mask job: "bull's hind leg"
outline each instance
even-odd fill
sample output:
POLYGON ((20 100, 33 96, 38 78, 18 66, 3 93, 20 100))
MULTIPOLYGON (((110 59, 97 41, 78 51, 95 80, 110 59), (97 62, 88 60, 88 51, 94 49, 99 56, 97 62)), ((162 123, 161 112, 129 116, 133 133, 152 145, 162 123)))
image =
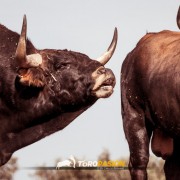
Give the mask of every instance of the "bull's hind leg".
POLYGON ((145 123, 145 117, 144 113, 141 109, 133 107, 132 106, 126 98, 126 96, 122 97, 122 108, 123 124, 126 137, 129 145, 130 155, 129 167, 132 180, 146 180, 147 178, 147 172, 146 170, 149 159, 149 139, 148 134, 145 123))

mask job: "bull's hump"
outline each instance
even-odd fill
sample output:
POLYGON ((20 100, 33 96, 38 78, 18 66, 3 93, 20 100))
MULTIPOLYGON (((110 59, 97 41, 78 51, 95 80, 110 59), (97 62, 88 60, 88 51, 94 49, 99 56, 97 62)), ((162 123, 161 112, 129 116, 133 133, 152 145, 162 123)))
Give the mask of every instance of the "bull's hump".
MULTIPOLYGON (((156 73, 160 73, 169 68, 171 64, 176 64, 179 62, 180 56, 180 32, 164 31, 157 33, 151 33, 146 35, 141 39, 137 45, 137 47, 133 53, 134 53, 135 63, 135 67, 139 69, 137 70, 144 71, 146 68, 146 73, 151 72, 160 71, 156 73)), ((177 69, 178 72, 180 69, 177 69)))
POLYGON ((139 42, 138 41, 137 47, 139 46, 143 46, 143 47, 145 46, 154 48, 155 47, 156 48, 162 44, 174 43, 172 42, 179 40, 180 40, 180 32, 176 32, 167 30, 162 31, 157 33, 147 33, 144 37, 143 36, 139 42), (154 47, 151 47, 153 46, 154 44, 154 47))

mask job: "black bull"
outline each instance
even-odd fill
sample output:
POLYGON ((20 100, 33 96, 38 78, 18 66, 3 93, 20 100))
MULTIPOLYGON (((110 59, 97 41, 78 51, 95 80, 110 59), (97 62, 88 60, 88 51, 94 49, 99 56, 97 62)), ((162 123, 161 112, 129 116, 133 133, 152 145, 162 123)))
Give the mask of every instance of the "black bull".
POLYGON ((55 50, 49 49, 41 50, 37 50, 29 40, 26 40, 26 34, 27 26, 26 17, 24 17, 21 35, 14 32, 1 25, 0 26, 0 111, 0 165, 5 164, 10 158, 13 152, 37 141, 65 127, 88 108, 95 103, 98 98, 107 98, 113 93, 113 89, 115 85, 115 77, 111 70, 104 67, 105 64, 109 61, 113 54, 117 43, 117 29, 115 29, 113 40, 108 49, 100 58, 93 60, 83 54, 76 52, 64 50, 55 50))
MULTIPOLYGON (((130 153, 129 167, 132 179, 137 180, 143 180, 147 179, 147 174, 146 170, 149 159, 149 145, 151 139, 151 147, 154 154, 161 157, 166 160, 164 168, 166 177, 168 179, 175 180, 179 180, 180 174, 180 32, 164 31, 157 33, 149 33, 141 39, 134 50, 128 54, 122 66, 121 77, 121 88, 123 125, 126 137, 129 145, 130 153)), ((177 18, 178 27, 180 27, 180 9, 177 18)))

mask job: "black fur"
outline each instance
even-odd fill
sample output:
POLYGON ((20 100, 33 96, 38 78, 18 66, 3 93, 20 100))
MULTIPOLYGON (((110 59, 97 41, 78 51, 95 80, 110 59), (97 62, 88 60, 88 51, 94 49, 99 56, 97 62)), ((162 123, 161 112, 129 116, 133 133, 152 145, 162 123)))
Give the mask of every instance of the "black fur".
POLYGON ((47 49, 43 50, 37 50, 28 39, 27 42, 27 55, 37 53, 41 54, 43 58, 43 67, 20 68, 15 59, 15 54, 19 37, 20 35, 8 29, 2 25, 0 25, 0 125, 0 165, 6 163, 14 151, 38 140, 54 132, 63 128, 67 125, 80 114, 95 102, 98 99, 91 93, 94 83, 95 83, 91 76, 94 71, 99 67, 102 66, 99 62, 92 60, 87 56, 83 54, 71 51, 63 50, 51 50, 47 49), (52 123, 57 124, 56 127, 51 126, 52 123), (21 77, 27 77, 28 81, 24 78, 21 77), (15 143, 11 143, 12 140, 15 143))

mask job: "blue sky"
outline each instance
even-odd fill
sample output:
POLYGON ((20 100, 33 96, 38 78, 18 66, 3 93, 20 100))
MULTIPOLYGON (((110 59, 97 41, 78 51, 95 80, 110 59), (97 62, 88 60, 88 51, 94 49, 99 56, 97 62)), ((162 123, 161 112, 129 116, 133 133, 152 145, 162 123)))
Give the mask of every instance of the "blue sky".
MULTIPOLYGON (((127 143, 124 136, 120 108, 120 70, 122 62, 128 53, 133 49, 140 38, 148 32, 156 32, 167 29, 175 31, 179 31, 176 24, 176 15, 179 5, 179 1, 159 0, 143 1, 145 0, 93 0, 89 1, 85 0, 53 0, 49 1, 37 0, 25 0, 27 1, 16 0, 12 1, 8 0, 1 0, 0 13, 0 23, 12 30, 20 33, 23 15, 26 14, 28 23, 28 36, 38 49, 48 48, 55 49, 67 49, 77 51, 86 54, 93 59, 100 56, 106 49, 112 39, 114 28, 117 27, 119 34, 118 45, 114 55, 107 66, 113 70, 116 76, 117 82, 114 94, 108 99, 101 99, 92 107, 84 113, 62 131, 60 131, 46 138, 16 152, 13 156, 19 158, 19 167, 36 166, 41 165, 44 163, 49 166, 54 166, 55 159, 59 158, 66 159, 72 154, 80 159, 96 160, 98 155, 105 149, 109 150, 112 160, 129 155, 127 143)), ((19 170, 13 179, 27 179, 27 174, 32 173, 31 171, 19 170)))

